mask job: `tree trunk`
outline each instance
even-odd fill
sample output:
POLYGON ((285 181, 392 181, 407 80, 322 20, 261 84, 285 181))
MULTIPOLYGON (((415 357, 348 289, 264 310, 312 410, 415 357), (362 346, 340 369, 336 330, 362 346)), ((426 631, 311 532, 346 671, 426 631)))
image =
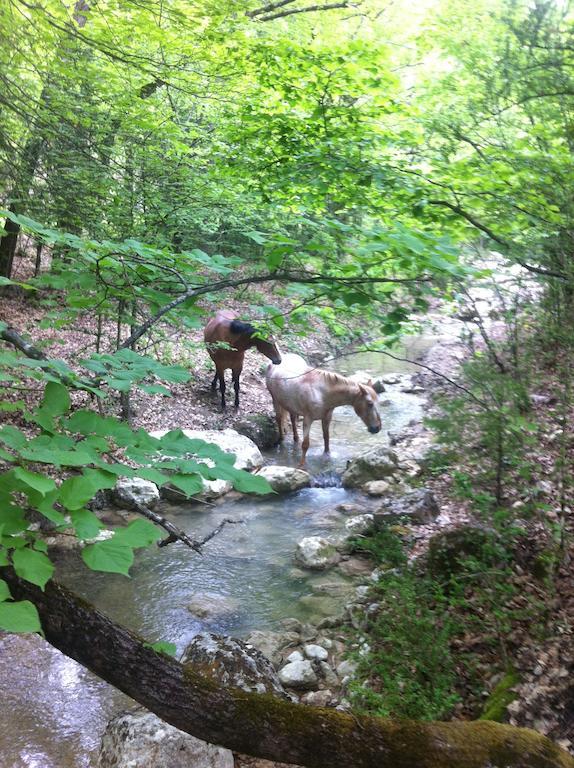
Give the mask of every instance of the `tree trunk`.
POLYGON ((460 768, 574 768, 574 759, 543 736, 533 731, 485 721, 442 723, 385 720, 371 717, 357 717, 332 710, 296 705, 267 694, 256 694, 226 687, 199 674, 191 663, 184 665, 147 647, 135 634, 118 625, 53 580, 43 590, 18 578, 10 568, 2 567, 0 576, 8 582, 14 599, 30 599, 38 608, 46 638, 51 644, 174 726, 198 738, 246 754, 312 768, 460 768))
MULTIPOLYGON (((12 277, 13 262, 20 230, 20 226, 12 221, 11 219, 7 218, 4 225, 5 234, 0 239, 0 276, 8 278, 12 277)), ((16 212, 12 203, 8 209, 12 212, 16 212)))

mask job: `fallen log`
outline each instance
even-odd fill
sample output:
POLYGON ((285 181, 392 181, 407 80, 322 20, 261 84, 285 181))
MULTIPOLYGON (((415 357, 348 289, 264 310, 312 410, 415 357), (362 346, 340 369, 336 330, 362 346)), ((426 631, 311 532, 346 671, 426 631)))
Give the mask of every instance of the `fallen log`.
POLYGON ((117 624, 67 589, 53 581, 48 582, 44 591, 17 577, 10 567, 2 567, 0 577, 7 581, 14 599, 30 599, 37 607, 47 641, 172 725, 198 738, 246 754, 310 768, 506 768, 574 768, 574 759, 545 737, 533 731, 486 721, 429 722, 397 721, 372 717, 358 717, 328 709, 297 705, 266 694, 256 694, 226 687, 202 675, 190 664, 183 665, 170 657, 155 651, 134 633, 117 624))

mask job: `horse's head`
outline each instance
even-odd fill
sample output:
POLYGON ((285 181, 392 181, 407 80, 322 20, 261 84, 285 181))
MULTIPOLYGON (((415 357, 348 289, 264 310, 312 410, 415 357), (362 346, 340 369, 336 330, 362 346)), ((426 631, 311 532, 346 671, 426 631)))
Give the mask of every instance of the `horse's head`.
POLYGON ((248 348, 255 347, 260 352, 268 358, 276 365, 281 363, 281 356, 275 343, 272 337, 267 338, 263 338, 258 330, 250 323, 241 321, 237 319, 233 319, 229 326, 232 333, 237 334, 242 341, 234 343, 243 351, 248 348))
POLYGON ((275 365, 280 364, 282 359, 276 344, 272 338, 266 339, 259 337, 254 337, 254 345, 258 351, 267 357, 275 365))
POLYGON ((378 408, 378 398, 377 394, 370 383, 366 385, 359 384, 359 393, 353 404, 355 412, 367 427, 369 432, 375 434, 379 432, 381 428, 381 420, 378 408))

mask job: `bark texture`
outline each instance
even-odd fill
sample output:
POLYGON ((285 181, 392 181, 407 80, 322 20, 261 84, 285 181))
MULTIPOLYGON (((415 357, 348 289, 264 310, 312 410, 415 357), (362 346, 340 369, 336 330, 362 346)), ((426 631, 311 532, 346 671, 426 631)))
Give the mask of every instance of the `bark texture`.
POLYGON ((130 696, 170 724, 203 740, 258 757, 315 768, 351 767, 356 768, 574 768, 574 759, 547 739, 534 731, 484 721, 443 723, 399 722, 367 717, 356 717, 330 710, 296 705, 267 694, 263 695, 227 688, 199 674, 192 664, 184 665, 145 646, 142 639, 118 625, 56 582, 49 582, 44 591, 18 578, 10 568, 0 568, 0 577, 7 581, 15 599, 29 599, 37 606, 47 640, 54 646, 130 696))

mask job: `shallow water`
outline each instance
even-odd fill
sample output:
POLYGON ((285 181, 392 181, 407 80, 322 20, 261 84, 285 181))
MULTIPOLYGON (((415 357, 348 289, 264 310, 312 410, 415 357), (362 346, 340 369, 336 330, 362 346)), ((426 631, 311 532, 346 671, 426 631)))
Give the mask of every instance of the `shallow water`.
MULTIPOLYGON (((332 574, 302 574, 292 560, 297 540, 313 535, 337 535, 346 519, 334 510, 340 502, 353 500, 353 493, 339 487, 313 487, 285 497, 261 499, 246 498, 212 506, 169 507, 164 511, 176 524, 199 539, 225 518, 239 519, 243 522, 228 526, 206 546, 203 558, 180 544, 142 551, 137 557, 129 579, 117 575, 90 573, 73 560, 62 565, 59 577, 117 621, 145 635, 151 641, 162 639, 175 642, 179 652, 202 629, 242 636, 255 628, 273 628, 283 618, 317 619, 337 610, 333 599, 320 594, 321 584, 343 579, 332 574), (191 613, 188 606, 199 599, 217 607, 215 615, 201 618, 191 613)), ((93 765, 101 734, 112 713, 126 707, 131 701, 36 637, 0 636, 0 767, 5 768, 86 768, 93 765)), ((400 385, 392 385, 380 396, 383 431, 371 436, 349 406, 335 410, 331 434, 331 458, 327 461, 323 456, 321 427, 319 422, 312 428, 308 467, 312 474, 325 476, 332 482, 353 454, 387 440, 387 431, 400 429, 412 419, 421 418, 421 398, 400 391, 400 385)), ((347 374, 360 370, 376 376, 391 372, 413 372, 413 366, 397 362, 375 352, 337 359, 330 367, 347 374)), ((268 453, 267 461, 279 464, 297 464, 300 456, 289 437, 284 446, 268 453)), ((414 358, 432 343, 431 339, 410 339, 405 354, 414 358)))

